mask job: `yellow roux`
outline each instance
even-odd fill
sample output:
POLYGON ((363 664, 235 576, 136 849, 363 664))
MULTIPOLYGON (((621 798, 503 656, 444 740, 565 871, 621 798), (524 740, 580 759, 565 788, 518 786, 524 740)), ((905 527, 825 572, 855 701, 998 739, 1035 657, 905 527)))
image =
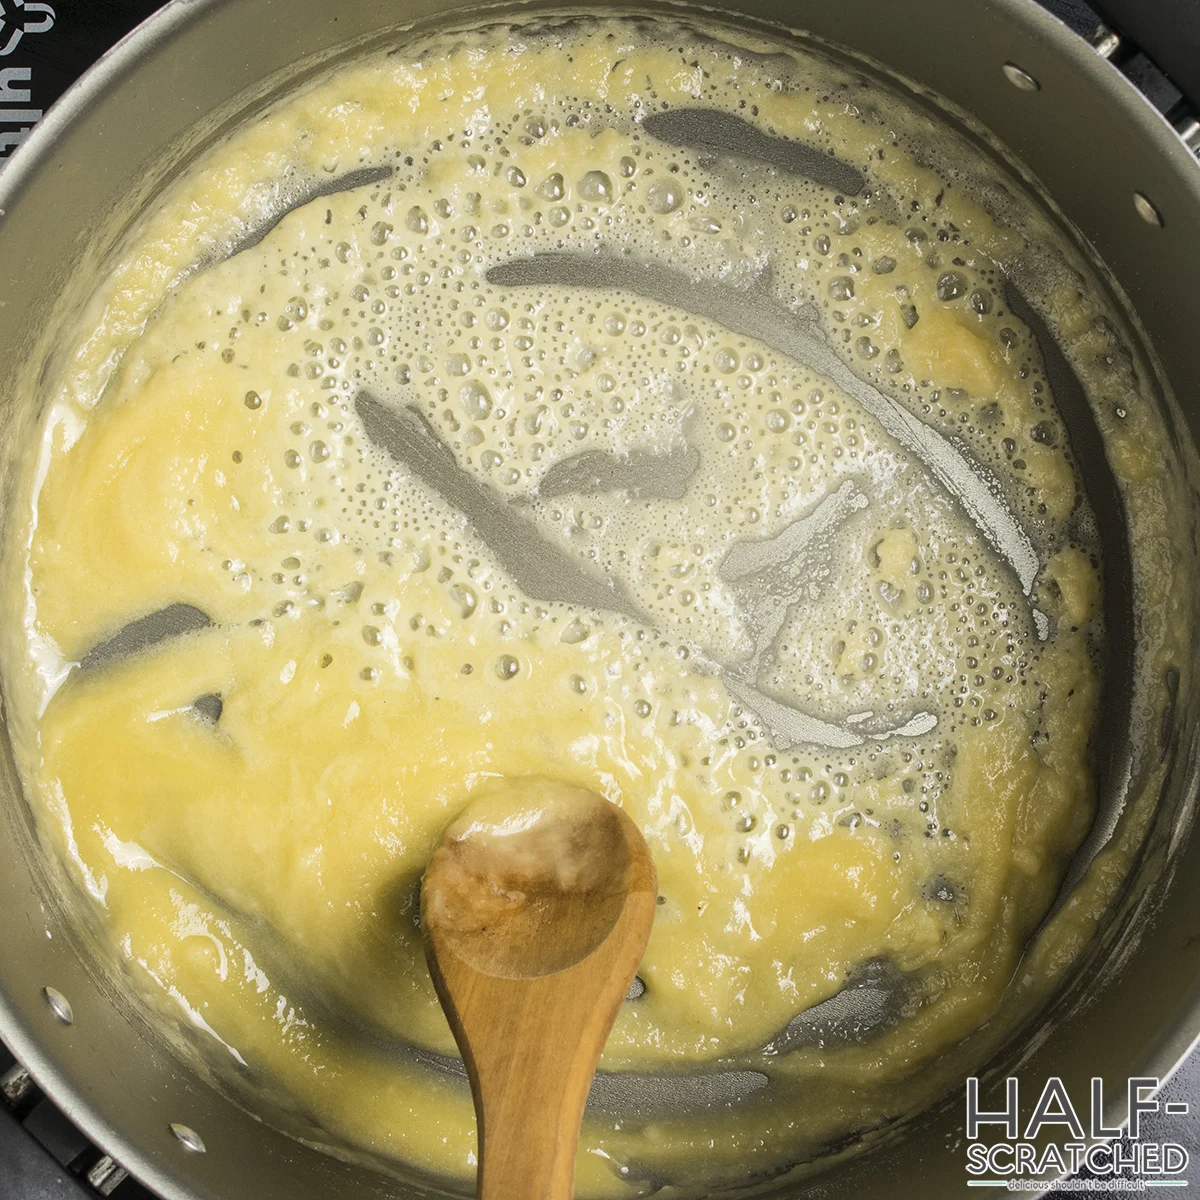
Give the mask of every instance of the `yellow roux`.
MULTIPOLYGON (((23 764, 51 841, 71 861, 138 988, 195 1033, 218 1077, 261 1097, 309 1139, 467 1181, 475 1163, 473 1117, 463 1084, 388 1047, 454 1052, 424 964, 417 922, 417 883, 434 845, 474 788, 492 777, 553 776, 602 792, 639 822, 655 858, 662 896, 637 999, 623 1006, 601 1065, 610 1072, 753 1068, 771 1080, 771 1103, 694 1116, 593 1113, 579 1149, 582 1194, 636 1194, 650 1177, 688 1188, 780 1167, 902 1112, 922 1093, 904 1081, 993 1016, 1093 814, 1086 754, 1100 686, 1092 658, 1103 637, 1099 559, 1078 516, 1080 486, 1031 335, 1004 303, 1000 271, 1026 244, 904 149, 924 119, 898 106, 864 115, 833 67, 794 53, 772 60, 679 30, 599 23, 554 33, 483 33, 341 67, 214 148, 144 223, 87 316, 43 428, 15 600, 24 615, 23 764), (834 383, 768 346, 688 312, 617 289, 489 284, 490 265, 542 251, 590 253, 598 247, 736 286, 770 271, 782 303, 816 308, 823 333, 855 370, 982 463, 1039 555, 1031 593, 935 476, 834 383), (641 618, 524 596, 458 511, 368 441, 354 405, 363 392, 389 405, 418 405, 459 466, 588 570, 617 580, 641 618), (845 486, 854 499, 787 587, 781 628, 756 667, 761 692, 844 731, 849 746, 777 745, 765 717, 725 684, 752 656, 766 588, 737 589, 720 569, 730 551, 778 536, 845 486), (689 105, 716 106, 869 171, 866 191, 847 197, 756 163, 717 162, 642 132, 634 117, 689 105), (902 1014, 869 1040, 761 1054, 791 1019, 879 961, 905 982, 902 1014), (663 456, 686 446, 697 464, 681 498, 642 488, 537 494, 548 471, 584 451, 663 456), (177 602, 196 606, 213 624, 92 672, 70 668, 131 620, 177 602), (275 180, 321 181, 364 164, 392 164, 392 177, 302 203, 256 244, 215 262, 273 202, 275 180), (216 724, 191 706, 214 693, 223 703, 216 724), (923 713, 920 734, 886 733, 923 713)), ((1077 291, 1062 288, 1060 317, 1071 345, 1092 362, 1110 345, 1077 291)))

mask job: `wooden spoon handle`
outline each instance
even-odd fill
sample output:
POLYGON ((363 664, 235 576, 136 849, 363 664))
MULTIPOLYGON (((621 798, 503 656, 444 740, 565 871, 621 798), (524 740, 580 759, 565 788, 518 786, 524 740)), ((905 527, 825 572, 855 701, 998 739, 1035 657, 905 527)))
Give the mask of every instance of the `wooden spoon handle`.
MULTIPOLYGON (((645 939, 613 937, 585 962, 541 978, 502 978, 473 975, 452 954, 429 955, 431 974, 463 1056, 471 1083, 479 1133, 478 1197, 482 1200, 572 1200, 579 1135, 589 1087, 602 1051, 638 963, 645 939)), ((627 924, 646 922, 655 902, 652 889, 631 897, 614 933, 627 924)))
POLYGON ((620 1001, 607 1012, 590 1012, 582 1022, 577 1004, 565 1003, 569 981, 560 975, 536 981, 520 981, 523 986, 497 1004, 493 991, 493 1019, 498 1035, 483 1048, 475 1047, 473 1080, 479 1136, 478 1197, 482 1200, 571 1200, 580 1130, 590 1082, 620 1001))

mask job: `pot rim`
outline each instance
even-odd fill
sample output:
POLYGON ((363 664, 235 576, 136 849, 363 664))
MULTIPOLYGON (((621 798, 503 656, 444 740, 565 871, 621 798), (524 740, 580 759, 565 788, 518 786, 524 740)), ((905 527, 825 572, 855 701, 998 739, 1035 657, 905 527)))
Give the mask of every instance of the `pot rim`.
MULTIPOLYGON (((118 41, 62 94, 0 172, 0 238, 4 238, 4 217, 39 172, 52 170, 61 139, 98 99, 123 86, 152 52, 167 49, 185 30, 219 10, 236 7, 240 0, 171 0, 118 41)), ((185 1179, 184 1159, 173 1160, 132 1139, 105 1116, 99 1097, 79 1093, 60 1064, 67 1052, 56 1052, 18 1012, 15 1004, 0 986, 0 1037, 47 1095, 90 1140, 110 1154, 138 1180, 168 1200, 191 1200, 199 1194, 185 1179)), ((1164 117, 1129 80, 1058 19, 1030 0, 977 0, 1040 41, 1053 54, 1074 65, 1112 104, 1122 107, 1154 149, 1178 175, 1200 209, 1200 164, 1164 117)), ((1167 1082, 1200 1041, 1200 981, 1197 977, 1181 1018, 1172 1029, 1157 1038, 1143 1056, 1144 1072, 1167 1082)), ((684 1, 677 5, 681 16, 693 9, 710 16, 736 18, 738 13, 684 1)), ((380 22, 376 32, 407 25, 401 20, 380 22)), ((804 12, 796 12, 795 31, 804 34, 804 12)), ((470 15, 474 6, 448 10, 456 16, 470 15)), ((855 56, 855 47, 828 43, 855 56)), ((195 1083, 206 1088, 210 1085, 197 1075, 195 1083)), ((586 0, 568 6, 594 7, 586 0)))

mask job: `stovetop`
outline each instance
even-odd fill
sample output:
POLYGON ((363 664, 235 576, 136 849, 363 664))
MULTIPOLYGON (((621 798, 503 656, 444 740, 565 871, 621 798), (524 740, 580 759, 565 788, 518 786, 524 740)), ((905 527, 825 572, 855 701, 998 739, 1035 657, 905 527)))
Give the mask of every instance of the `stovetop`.
MULTIPOLYGON (((160 6, 160 0, 0 0, 0 166, 10 157, 53 102, 112 45, 160 6)), ((99 1196, 122 1200, 155 1200, 152 1194, 131 1178, 119 1164, 93 1145, 44 1094, 4 1046, 0 1043, 0 1200, 85 1200, 99 1196)), ((1185 1119, 1156 1117, 1162 1129, 1144 1121, 1143 1135, 1182 1142, 1192 1158, 1188 1181, 1200 1184, 1200 1054, 1193 1054, 1158 1096, 1162 1102, 1187 1106, 1192 1115, 1185 1119)), ((1169 112, 1179 101, 1179 92, 1139 53, 1122 60, 1121 68, 1162 112, 1169 112)), ((1085 38, 1093 33, 1100 21, 1083 0, 1037 0, 1085 38)), ((1072 1191, 1073 1196, 1100 1196, 1100 1190, 1072 1191)))

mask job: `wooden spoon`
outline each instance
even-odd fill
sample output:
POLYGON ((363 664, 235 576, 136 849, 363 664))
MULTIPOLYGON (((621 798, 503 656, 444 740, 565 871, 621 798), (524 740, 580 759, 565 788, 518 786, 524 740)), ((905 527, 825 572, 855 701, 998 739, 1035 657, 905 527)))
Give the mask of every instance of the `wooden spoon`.
POLYGON ((523 779, 494 785, 479 795, 449 827, 426 869, 420 894, 427 963, 471 1080, 479 1133, 477 1196, 484 1200, 571 1200, 583 1108, 600 1053, 647 944, 656 906, 656 874, 646 845, 637 827, 620 808, 592 792, 546 779, 523 779))

